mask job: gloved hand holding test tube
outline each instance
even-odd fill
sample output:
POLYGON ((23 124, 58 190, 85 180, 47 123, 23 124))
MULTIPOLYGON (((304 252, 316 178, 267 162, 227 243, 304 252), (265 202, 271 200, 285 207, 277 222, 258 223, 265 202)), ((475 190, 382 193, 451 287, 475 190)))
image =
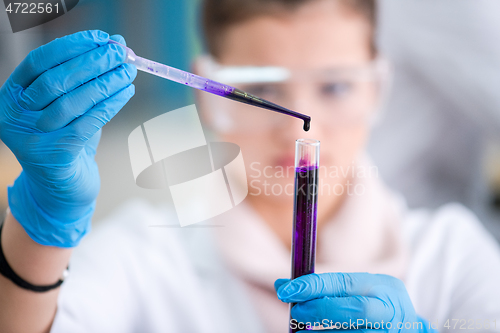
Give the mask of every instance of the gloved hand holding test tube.
POLYGON ((252 105, 298 118, 304 121, 303 130, 308 131, 310 127, 310 117, 306 115, 293 111, 243 91, 234 87, 227 85, 184 71, 162 64, 137 56, 133 50, 111 39, 109 43, 120 45, 126 50, 126 58, 125 62, 131 64, 135 65, 137 69, 163 78, 223 97, 243 103, 252 105))
POLYGON ((361 332, 373 327, 373 322, 383 325, 383 331, 421 333, 436 332, 426 320, 417 315, 403 281, 389 275, 362 273, 331 273, 315 274, 317 218, 318 180, 320 142, 312 139, 300 139, 296 141, 295 162, 294 218, 292 240, 292 260, 291 279, 277 279, 274 285, 279 299, 290 304, 289 333, 298 333, 312 330, 312 328, 322 325, 324 329, 347 329, 354 326, 345 324, 355 322, 356 332, 361 332), (399 329, 399 325, 404 329, 399 329))

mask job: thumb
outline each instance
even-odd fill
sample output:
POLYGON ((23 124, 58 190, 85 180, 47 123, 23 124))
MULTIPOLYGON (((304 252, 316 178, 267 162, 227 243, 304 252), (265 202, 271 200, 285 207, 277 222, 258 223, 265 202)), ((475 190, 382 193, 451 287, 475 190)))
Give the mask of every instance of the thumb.
POLYGON ((286 283, 290 281, 290 279, 277 279, 274 284, 275 291, 278 292, 279 288, 285 284, 286 283))

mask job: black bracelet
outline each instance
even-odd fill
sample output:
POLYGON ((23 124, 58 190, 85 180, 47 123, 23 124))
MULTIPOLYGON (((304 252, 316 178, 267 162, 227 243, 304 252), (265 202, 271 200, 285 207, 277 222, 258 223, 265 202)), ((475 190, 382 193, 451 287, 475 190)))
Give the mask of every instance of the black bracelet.
POLYGON ((46 292, 58 288, 64 281, 61 279, 53 285, 43 286, 35 286, 24 280, 15 273, 10 266, 7 261, 4 255, 1 242, 1 234, 3 227, 3 223, 0 227, 0 274, 12 281, 15 284, 21 288, 35 292, 41 293, 42 292, 46 292))

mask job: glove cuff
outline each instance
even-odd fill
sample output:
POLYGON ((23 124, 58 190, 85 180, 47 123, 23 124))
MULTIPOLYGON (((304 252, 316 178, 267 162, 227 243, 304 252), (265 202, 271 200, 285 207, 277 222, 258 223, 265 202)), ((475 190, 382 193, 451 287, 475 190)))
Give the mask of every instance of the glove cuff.
POLYGON ((10 210, 12 214, 21 225, 29 236, 36 242, 42 245, 66 248, 76 247, 84 236, 91 230, 91 221, 95 208, 95 199, 80 219, 69 221, 61 221, 47 214, 37 203, 31 194, 23 171, 11 187, 8 187, 8 201, 10 210))

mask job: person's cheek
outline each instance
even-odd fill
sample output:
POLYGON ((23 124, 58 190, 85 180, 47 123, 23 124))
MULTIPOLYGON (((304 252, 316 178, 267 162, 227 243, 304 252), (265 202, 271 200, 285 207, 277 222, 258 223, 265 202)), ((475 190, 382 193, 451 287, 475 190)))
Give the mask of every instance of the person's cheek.
POLYGON ((343 183, 346 178, 352 177, 352 170, 357 160, 364 150, 369 132, 367 126, 362 125, 353 127, 336 129, 332 128, 330 132, 323 135, 320 164, 324 169, 323 175, 327 177, 324 181, 334 184, 339 183, 343 183))

